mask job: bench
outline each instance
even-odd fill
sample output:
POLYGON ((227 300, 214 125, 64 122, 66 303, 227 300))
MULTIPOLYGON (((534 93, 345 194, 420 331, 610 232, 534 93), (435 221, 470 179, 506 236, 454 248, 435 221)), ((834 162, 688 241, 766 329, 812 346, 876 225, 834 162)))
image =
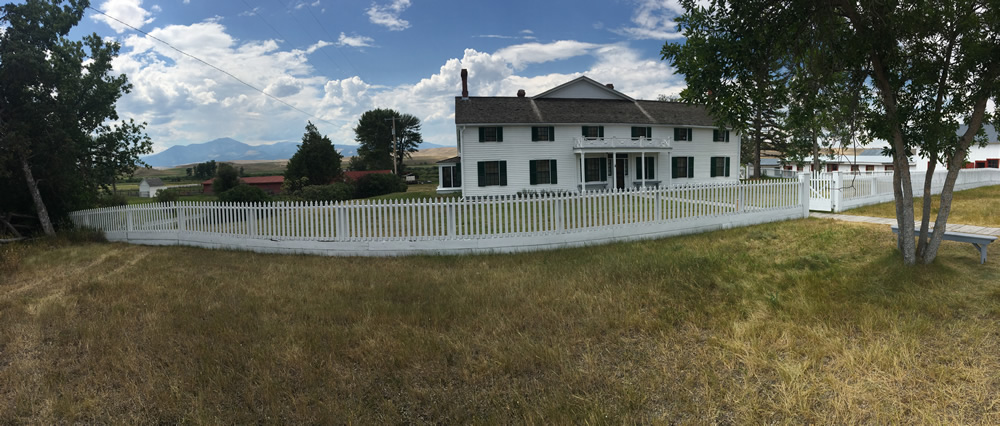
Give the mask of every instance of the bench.
MULTIPOLYGON (((987 246, 998 238, 993 236, 946 231, 942 238, 945 240, 970 243, 980 251, 981 259, 981 264, 985 264, 987 256, 987 246)), ((898 226, 894 225, 890 227, 894 233, 898 234, 899 232, 898 226)), ((919 235, 919 228, 915 228, 915 233, 919 235)), ((928 232, 932 233, 934 229, 929 229, 928 232)))

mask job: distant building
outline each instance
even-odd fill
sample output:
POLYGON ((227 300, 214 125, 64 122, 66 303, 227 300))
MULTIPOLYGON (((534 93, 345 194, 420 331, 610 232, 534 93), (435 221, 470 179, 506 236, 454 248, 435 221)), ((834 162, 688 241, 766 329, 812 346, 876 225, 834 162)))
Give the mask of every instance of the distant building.
POLYGON ((145 178, 140 182, 139 189, 139 196, 149 198, 155 197, 158 191, 166 189, 165 183, 159 178, 152 177, 150 178, 145 178))
MULTIPOLYGON (((284 180, 284 176, 278 176, 248 177, 240 178, 240 181, 245 184, 257 187, 270 194, 280 194, 284 180)), ((214 179, 210 179, 203 182, 202 183, 204 194, 213 194, 213 187, 212 189, 214 179)))

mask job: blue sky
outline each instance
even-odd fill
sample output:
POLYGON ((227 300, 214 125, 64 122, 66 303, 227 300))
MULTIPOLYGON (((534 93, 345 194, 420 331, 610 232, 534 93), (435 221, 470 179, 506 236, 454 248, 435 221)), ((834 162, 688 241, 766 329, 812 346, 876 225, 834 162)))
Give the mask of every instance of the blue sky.
POLYGON ((408 0, 347 1, 311 0, 92 0, 92 6, 215 66, 305 112, 296 111, 144 35, 90 11, 71 36, 78 37, 91 32, 119 41, 123 46, 114 68, 129 75, 134 90, 118 102, 120 116, 145 121, 157 152, 173 145, 205 142, 220 137, 231 137, 252 144, 299 140, 309 119, 338 145, 354 145, 352 128, 362 112, 376 107, 392 108, 421 117, 425 142, 454 146, 453 97, 460 94, 460 68, 470 69, 470 91, 472 96, 513 96, 522 88, 531 96, 584 74, 636 98, 653 99, 659 94, 677 94, 685 84, 658 55, 665 40, 680 41, 673 20, 681 10, 676 0, 568 1, 494 1, 488 2, 408 0))

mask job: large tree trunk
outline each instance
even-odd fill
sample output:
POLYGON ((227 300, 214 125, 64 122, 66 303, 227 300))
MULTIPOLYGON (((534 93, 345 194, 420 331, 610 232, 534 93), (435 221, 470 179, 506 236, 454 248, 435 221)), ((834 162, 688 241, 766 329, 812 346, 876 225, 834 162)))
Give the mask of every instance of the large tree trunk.
MULTIPOLYGON (((947 221, 950 211, 955 183, 963 165, 969 148, 984 119, 988 97, 983 96, 975 104, 968 129, 959 141, 959 145, 949 163, 948 172, 940 198, 939 204, 940 208, 935 223, 935 228, 926 250, 922 255, 922 263, 929 264, 935 259, 946 228, 947 221)), ((930 196, 925 193, 926 198, 930 196)))
POLYGON ((812 172, 820 171, 821 162, 819 156, 819 149, 817 133, 814 128, 812 131, 812 154, 813 158, 812 163, 812 172))
POLYGON ((29 164, 25 155, 21 155, 20 160, 23 172, 31 195, 35 205, 39 220, 46 235, 50 236, 56 234, 53 227, 46 208, 41 196, 36 180, 35 180, 29 164))
POLYGON ((927 243, 927 232, 929 228, 929 222, 932 204, 932 198, 931 194, 932 188, 932 182, 937 160, 937 152, 931 152, 929 160, 929 165, 925 176, 923 190, 922 215, 921 223, 916 251, 918 256, 924 256, 927 243))

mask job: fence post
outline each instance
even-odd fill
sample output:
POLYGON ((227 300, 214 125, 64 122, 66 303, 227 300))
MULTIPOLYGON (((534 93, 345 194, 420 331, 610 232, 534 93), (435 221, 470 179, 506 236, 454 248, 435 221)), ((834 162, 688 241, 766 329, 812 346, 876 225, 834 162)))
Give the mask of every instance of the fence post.
POLYGON ((831 210, 834 212, 838 212, 841 210, 842 198, 842 177, 838 171, 832 172, 833 181, 833 185, 831 188, 831 210))
POLYGON ((133 225, 132 210, 128 207, 130 206, 125 206, 126 220, 126 240, 127 238, 127 233, 134 231, 133 230, 133 225))
POLYGON ((456 236, 456 207, 454 202, 449 201, 447 204, 446 214, 447 218, 447 234, 450 238, 456 236))
POLYGON ((659 187, 655 191, 654 202, 654 220, 658 222, 663 221, 662 202, 662 191, 659 187))
POLYGON ((345 228, 345 205, 344 201, 340 201, 334 205, 335 219, 334 223, 335 229, 335 239, 342 241, 346 239, 345 236, 346 229, 345 228))
POLYGON ((556 197, 553 202, 555 203, 555 207, 556 231, 558 232, 562 232, 565 230, 564 207, 563 201, 561 197, 556 197))
POLYGON ((810 184, 811 186, 809 175, 803 173, 799 175, 800 189, 800 203, 802 204, 803 212, 803 218, 808 218, 810 209, 810 184))
POLYGON ((746 191, 747 183, 739 182, 738 191, 738 204, 739 212, 745 212, 747 203, 746 198, 746 191))
POLYGON ((184 210, 179 204, 177 201, 173 202, 173 206, 175 209, 175 214, 177 222, 177 230, 179 234, 185 230, 185 221, 184 210))

